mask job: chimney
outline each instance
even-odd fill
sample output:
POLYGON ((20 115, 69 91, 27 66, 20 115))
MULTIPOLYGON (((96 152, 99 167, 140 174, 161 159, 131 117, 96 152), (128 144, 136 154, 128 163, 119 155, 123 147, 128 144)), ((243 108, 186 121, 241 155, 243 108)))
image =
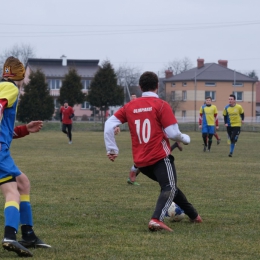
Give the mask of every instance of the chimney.
POLYGON ((204 66, 204 59, 197 59, 197 68, 200 68, 204 66))
POLYGON ((61 56, 62 62, 62 66, 67 66, 67 57, 64 55, 61 56))
POLYGON ((222 66, 227 68, 227 65, 228 61, 226 60, 218 60, 218 64, 222 66))
POLYGON ((165 78, 168 78, 173 77, 173 71, 171 67, 169 68, 167 69, 169 70, 165 70, 165 78))

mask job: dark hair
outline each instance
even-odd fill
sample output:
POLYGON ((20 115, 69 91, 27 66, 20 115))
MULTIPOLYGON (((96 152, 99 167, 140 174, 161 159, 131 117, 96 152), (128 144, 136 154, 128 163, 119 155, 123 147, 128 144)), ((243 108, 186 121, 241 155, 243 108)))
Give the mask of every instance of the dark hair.
POLYGON ((68 101, 66 100, 64 100, 64 103, 68 103, 68 101))
POLYGON ((234 99, 235 100, 236 100, 236 96, 234 94, 230 94, 229 97, 233 97, 234 99))
POLYGON ((212 97, 211 96, 207 96, 206 99, 208 99, 212 100, 212 97))
POLYGON ((158 87, 158 77, 154 72, 146 71, 141 76, 139 80, 139 85, 141 88, 141 89, 143 92, 152 91, 156 90, 158 87))

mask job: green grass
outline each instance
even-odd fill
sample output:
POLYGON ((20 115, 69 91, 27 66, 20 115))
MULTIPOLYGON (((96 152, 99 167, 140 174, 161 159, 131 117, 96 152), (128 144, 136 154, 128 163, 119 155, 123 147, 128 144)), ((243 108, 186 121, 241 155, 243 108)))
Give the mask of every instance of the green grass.
MULTIPOLYGON (((259 186, 260 180, 259 163, 260 134, 242 132, 235 149, 233 158, 228 157, 229 147, 226 143, 226 133, 220 131, 221 144, 217 146, 215 138, 211 153, 203 153, 201 133, 189 132, 192 142, 181 152, 174 150, 175 161, 178 174, 178 185, 197 209, 204 220, 203 224, 191 224, 187 218, 178 223, 165 222, 175 231, 153 233, 148 231, 147 227, 155 205, 159 191, 159 185, 142 175, 138 177, 139 186, 130 186, 126 182, 132 162, 130 137, 128 132, 122 132, 116 137, 120 151, 119 156, 113 164, 106 157, 102 132, 87 132, 79 131, 73 132, 73 144, 69 146, 65 134, 55 131, 43 131, 18 140, 14 140, 11 149, 12 155, 20 169, 27 174, 31 181, 31 200, 33 207, 35 231, 40 238, 52 245, 52 249, 32 249, 35 259, 51 259, 55 260, 74 259, 140 259, 215 260, 260 259, 260 209, 259 204, 260 190, 259 186)), ((17 259, 16 254, 0 249, 0 259, 17 259)), ((0 237, 3 237, 4 219, 2 210, 0 214, 1 231, 0 237)), ((0 195, 0 204, 4 206, 4 198, 0 195)))

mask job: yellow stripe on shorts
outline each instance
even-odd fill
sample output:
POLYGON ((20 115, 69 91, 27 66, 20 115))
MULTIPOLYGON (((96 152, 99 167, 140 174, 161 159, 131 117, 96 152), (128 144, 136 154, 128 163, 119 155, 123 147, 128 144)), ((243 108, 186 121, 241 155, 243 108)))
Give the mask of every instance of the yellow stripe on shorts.
POLYGON ((2 183, 9 180, 13 178, 12 176, 7 176, 9 177, 6 177, 2 179, 0 179, 0 183, 2 183))

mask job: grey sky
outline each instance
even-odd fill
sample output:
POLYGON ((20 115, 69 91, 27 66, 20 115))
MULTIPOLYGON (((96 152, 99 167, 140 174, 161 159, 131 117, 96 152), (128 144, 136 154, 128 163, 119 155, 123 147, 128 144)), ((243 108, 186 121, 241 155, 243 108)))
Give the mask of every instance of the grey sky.
POLYGON ((55 0, 28 0, 24 1, 14 0, 10 7, 5 7, 1 10, 0 23, 1 38, 0 43, 0 51, 8 49, 15 44, 29 44, 34 48, 37 58, 59 58, 64 54, 69 59, 99 59, 101 62, 106 59, 110 60, 114 67, 124 64, 139 68, 141 72, 145 70, 160 71, 171 61, 188 57, 196 65, 197 58, 204 58, 206 62, 216 62, 220 59, 227 59, 229 68, 245 73, 254 70, 260 78, 260 55, 259 51, 260 43, 260 0, 159 0, 55 0))

